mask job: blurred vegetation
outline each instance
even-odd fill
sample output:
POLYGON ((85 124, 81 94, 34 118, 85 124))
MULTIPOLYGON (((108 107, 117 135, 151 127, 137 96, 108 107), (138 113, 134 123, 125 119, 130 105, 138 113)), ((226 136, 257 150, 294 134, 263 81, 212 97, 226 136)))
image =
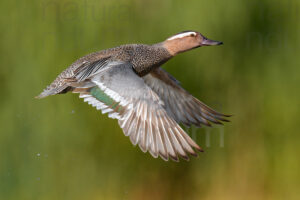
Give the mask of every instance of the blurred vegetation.
POLYGON ((296 0, 281 1, 267 0, 240 1, 236 0, 192 1, 164 1, 112 0, 108 1, 84 0, 72 0, 10 1, 0 1, 1 18, 0 45, 0 81, 1 87, 0 110, 0 199, 40 199, 234 199, 300 199, 299 122, 300 110, 299 69, 300 2, 296 0), (188 131, 205 150, 198 158, 192 158, 190 162, 165 162, 160 159, 153 159, 149 154, 145 154, 138 148, 132 146, 128 138, 124 136, 116 121, 109 119, 84 102, 73 94, 59 95, 40 100, 34 99, 56 76, 76 59, 88 53, 128 43, 156 43, 182 30, 198 30, 209 38, 223 41, 225 45, 216 47, 204 47, 179 55, 163 66, 179 80, 186 89, 210 106, 224 113, 234 114, 231 122, 222 127, 195 129, 188 131))

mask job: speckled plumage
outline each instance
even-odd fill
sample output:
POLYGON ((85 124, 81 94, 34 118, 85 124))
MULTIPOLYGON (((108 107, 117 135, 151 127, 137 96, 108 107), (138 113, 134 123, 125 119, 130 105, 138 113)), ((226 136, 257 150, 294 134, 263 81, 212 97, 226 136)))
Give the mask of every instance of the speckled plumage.
POLYGON ((117 119, 125 135, 129 137, 132 143, 140 146, 141 150, 145 152, 149 151, 154 158, 159 156, 165 160, 171 159, 177 161, 179 156, 187 160, 189 159, 188 154, 196 156, 198 154, 193 150, 203 151, 184 131, 179 125, 179 122, 187 126, 194 125, 198 126, 205 125, 210 126, 210 123, 221 124, 221 121, 226 121, 229 116, 217 112, 205 105, 182 88, 177 80, 169 74, 159 67, 179 53, 202 46, 217 45, 222 43, 205 38, 199 32, 189 31, 169 37, 166 41, 152 45, 138 44, 133 44, 125 45, 93 53, 85 56, 77 60, 68 68, 61 73, 37 98, 41 98, 52 95, 65 93, 69 91, 80 94, 80 98, 105 113, 111 118, 117 119))

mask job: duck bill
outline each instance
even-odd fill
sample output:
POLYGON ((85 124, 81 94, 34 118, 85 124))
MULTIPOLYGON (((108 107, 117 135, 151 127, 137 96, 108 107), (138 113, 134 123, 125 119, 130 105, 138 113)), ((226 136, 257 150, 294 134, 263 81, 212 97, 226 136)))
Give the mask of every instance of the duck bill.
POLYGON ((223 42, 212 40, 205 38, 204 39, 201 43, 201 46, 209 46, 222 45, 223 43, 223 42))

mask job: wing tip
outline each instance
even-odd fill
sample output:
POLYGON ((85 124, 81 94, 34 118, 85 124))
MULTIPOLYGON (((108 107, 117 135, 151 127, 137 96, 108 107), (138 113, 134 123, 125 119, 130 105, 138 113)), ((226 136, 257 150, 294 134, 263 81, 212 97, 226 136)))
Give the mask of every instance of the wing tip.
POLYGON ((231 117, 235 115, 232 114, 220 114, 225 117, 231 117))
POLYGON ((175 162, 179 162, 179 159, 177 155, 175 156, 170 155, 171 160, 175 162))

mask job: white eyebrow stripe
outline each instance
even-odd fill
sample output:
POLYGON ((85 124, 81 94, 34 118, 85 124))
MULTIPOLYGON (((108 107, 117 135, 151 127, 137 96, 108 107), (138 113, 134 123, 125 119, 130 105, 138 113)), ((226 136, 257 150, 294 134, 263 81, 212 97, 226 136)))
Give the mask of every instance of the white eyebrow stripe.
POLYGON ((196 32, 184 32, 186 33, 181 33, 173 36, 167 39, 167 40, 171 40, 184 37, 190 35, 191 34, 195 34, 196 36, 196 32))

